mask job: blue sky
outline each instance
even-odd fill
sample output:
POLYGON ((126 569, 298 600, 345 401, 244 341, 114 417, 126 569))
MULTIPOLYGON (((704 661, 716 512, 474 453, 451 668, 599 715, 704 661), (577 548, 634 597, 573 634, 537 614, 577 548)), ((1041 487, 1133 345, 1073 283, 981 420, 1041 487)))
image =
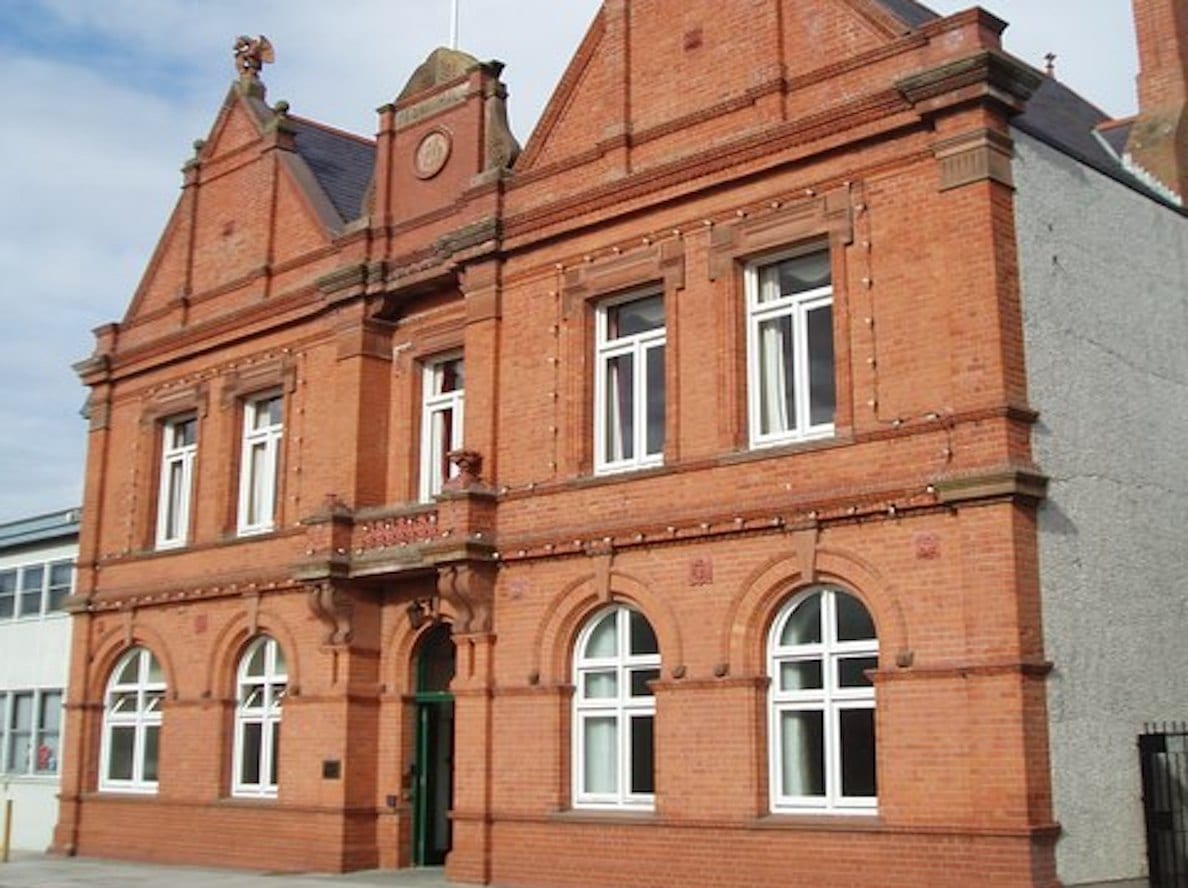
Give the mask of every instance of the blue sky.
MULTIPOLYGON (((449 40, 450 0, 254 0, 0 0, 0 98, 6 119, 0 135, 0 386, 0 522, 76 505, 81 501, 86 426, 78 414, 86 395, 70 366, 91 353, 93 327, 121 318, 179 193, 181 164, 191 155, 193 139, 205 137, 234 74, 231 47, 237 34, 267 34, 277 50, 277 62, 264 71, 270 99, 287 99, 294 113, 362 134, 374 133, 376 107, 392 99, 428 52, 449 40)), ((1011 23, 1006 48, 1039 67, 1046 51, 1056 52, 1059 77, 1111 114, 1133 114, 1136 58, 1129 0, 991 0, 982 4, 1011 23)), ((598 5, 598 0, 461 0, 461 47, 479 57, 505 60, 513 127, 524 142, 598 5)), ((945 15, 971 5, 953 0, 934 0, 930 6, 945 15)))

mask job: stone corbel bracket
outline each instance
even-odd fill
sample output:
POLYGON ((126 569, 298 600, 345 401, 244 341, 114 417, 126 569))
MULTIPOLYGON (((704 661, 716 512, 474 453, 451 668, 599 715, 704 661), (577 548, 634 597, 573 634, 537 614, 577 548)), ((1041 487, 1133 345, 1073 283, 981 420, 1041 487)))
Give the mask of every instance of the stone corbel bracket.
POLYGON ((349 596, 340 586, 332 581, 328 580, 307 585, 307 600, 312 613, 327 627, 323 640, 326 645, 332 647, 343 647, 349 644, 353 636, 353 606, 349 596))

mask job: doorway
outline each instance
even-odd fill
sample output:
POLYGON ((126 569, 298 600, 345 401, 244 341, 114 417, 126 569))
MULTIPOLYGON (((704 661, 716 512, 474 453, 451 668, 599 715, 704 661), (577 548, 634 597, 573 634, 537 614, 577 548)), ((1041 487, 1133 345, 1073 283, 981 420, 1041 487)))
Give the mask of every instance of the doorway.
POLYGON ((444 863, 452 843, 452 825, 449 815, 453 801, 454 702, 448 688, 455 672, 456 651, 448 624, 439 623, 427 632, 420 646, 416 664, 415 717, 415 743, 413 769, 413 866, 438 866, 444 863))

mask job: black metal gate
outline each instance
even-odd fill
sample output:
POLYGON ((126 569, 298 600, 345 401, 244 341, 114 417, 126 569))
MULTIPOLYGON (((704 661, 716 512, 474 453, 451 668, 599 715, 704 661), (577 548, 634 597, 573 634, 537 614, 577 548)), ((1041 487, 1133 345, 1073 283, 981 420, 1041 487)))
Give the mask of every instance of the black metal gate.
POLYGON ((1140 754, 1150 878, 1150 884, 1156 888, 1188 888, 1188 724, 1145 725, 1138 742, 1140 754))

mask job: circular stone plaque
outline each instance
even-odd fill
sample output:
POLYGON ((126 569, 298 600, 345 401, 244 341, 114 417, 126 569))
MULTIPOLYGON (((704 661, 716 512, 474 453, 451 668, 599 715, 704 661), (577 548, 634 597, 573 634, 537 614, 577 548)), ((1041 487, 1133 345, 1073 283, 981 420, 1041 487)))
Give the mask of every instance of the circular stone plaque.
POLYGON ((451 140, 445 132, 436 130, 427 134, 421 141, 415 153, 415 168, 417 176, 424 179, 431 178, 439 173, 444 167, 449 157, 451 149, 451 140))

